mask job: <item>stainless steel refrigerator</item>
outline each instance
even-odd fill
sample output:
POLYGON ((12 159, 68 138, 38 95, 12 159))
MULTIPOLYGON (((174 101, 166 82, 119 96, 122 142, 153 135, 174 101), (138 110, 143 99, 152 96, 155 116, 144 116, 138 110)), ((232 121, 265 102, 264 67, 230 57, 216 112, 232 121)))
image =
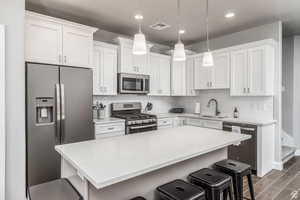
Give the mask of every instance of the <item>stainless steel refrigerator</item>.
POLYGON ((31 63, 26 63, 26 96, 27 94, 26 103, 27 109, 26 113, 27 127, 27 152, 27 186, 31 186, 54 180, 60 178, 60 155, 55 151, 54 146, 60 144, 71 143, 94 139, 93 126, 92 95, 92 84, 93 78, 91 69, 70 67, 31 63))

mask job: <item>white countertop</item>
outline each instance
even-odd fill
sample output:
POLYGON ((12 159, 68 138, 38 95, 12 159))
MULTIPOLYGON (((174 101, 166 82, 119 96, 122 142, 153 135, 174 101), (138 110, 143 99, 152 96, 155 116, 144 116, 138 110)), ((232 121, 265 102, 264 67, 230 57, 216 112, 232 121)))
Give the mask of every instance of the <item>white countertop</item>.
POLYGON ((230 117, 218 118, 205 117, 200 115, 201 114, 185 113, 154 113, 152 114, 156 114, 158 118, 163 118, 178 117, 182 117, 193 118, 209 120, 220 121, 228 122, 243 123, 252 124, 260 126, 263 126, 272 124, 276 123, 276 120, 270 119, 263 119, 255 118, 257 119, 249 118, 234 118, 230 117))
POLYGON ((219 149, 223 148, 228 146, 250 138, 251 136, 198 127, 188 126, 179 127, 129 135, 125 137, 117 137, 98 140, 94 140, 78 143, 55 146, 55 148, 61 155, 67 161, 96 188, 98 189, 138 176, 161 168, 167 166, 219 149))
POLYGON ((94 119, 94 124, 103 124, 116 123, 121 122, 121 123, 123 122, 124 124, 125 120, 124 119, 109 117, 108 118, 100 119, 94 119))

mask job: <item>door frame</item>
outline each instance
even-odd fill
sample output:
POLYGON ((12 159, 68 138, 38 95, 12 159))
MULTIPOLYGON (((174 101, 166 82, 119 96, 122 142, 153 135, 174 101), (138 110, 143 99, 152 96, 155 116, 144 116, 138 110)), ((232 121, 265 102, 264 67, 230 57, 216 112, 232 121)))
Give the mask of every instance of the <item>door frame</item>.
POLYGON ((5 113, 5 26, 0 24, 0 200, 4 200, 5 198, 5 156, 6 144, 5 113))

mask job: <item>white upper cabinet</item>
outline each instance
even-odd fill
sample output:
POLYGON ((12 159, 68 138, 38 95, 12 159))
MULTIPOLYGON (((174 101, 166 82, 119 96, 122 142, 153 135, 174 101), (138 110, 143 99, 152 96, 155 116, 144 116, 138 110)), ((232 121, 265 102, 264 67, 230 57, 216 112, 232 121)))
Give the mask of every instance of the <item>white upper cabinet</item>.
POLYGON ((186 64, 186 95, 189 96, 195 96, 196 94, 195 88, 194 85, 194 76, 195 72, 194 65, 194 58, 192 57, 187 57, 186 64))
POLYGON ((155 53, 150 53, 149 71, 150 73, 150 94, 148 95, 166 96, 170 96, 170 75, 171 77, 170 70, 171 66, 170 61, 170 56, 163 55, 155 53))
POLYGON ((212 82, 212 88, 217 89, 226 89, 230 88, 230 56, 229 52, 218 52, 214 53, 214 61, 212 82))
POLYGON ((51 17, 27 11, 26 14, 25 41, 25 60, 31 62, 45 63, 49 64, 66 65, 77 67, 85 67, 92 68, 93 55, 93 33, 98 29, 91 27, 78 24, 64 20, 51 17))
POLYGON ((63 28, 63 57, 64 61, 63 61, 65 65, 74 66, 87 67, 91 67, 93 64, 93 34, 89 31, 82 29, 76 28, 71 26, 65 25, 63 28))
POLYGON ((203 56, 201 55, 196 56, 194 60, 195 64, 195 75, 194 73, 195 81, 195 89, 226 89, 230 87, 229 83, 229 79, 230 73, 229 75, 230 63, 230 57, 228 52, 213 52, 214 64, 214 66, 210 67, 206 67, 202 66, 202 60, 203 56))
POLYGON ((117 95, 117 46, 100 42, 94 42, 94 60, 93 77, 93 81, 94 95, 117 95))
POLYGON ((36 17, 27 14, 25 32, 25 53, 26 61, 53 64, 60 64, 62 60, 62 25, 58 23, 50 21, 46 21, 36 17))
POLYGON ((274 95, 274 80, 275 58, 275 49, 273 40, 268 40, 247 45, 243 46, 242 50, 232 51, 231 56, 231 96, 270 96, 274 95))
POLYGON ((149 62, 149 49, 152 45, 148 45, 148 53, 144 55, 135 55, 132 53, 133 49, 133 42, 132 40, 119 37, 119 38, 116 39, 119 44, 118 53, 119 54, 118 59, 118 71, 119 73, 140 74, 145 74, 145 75, 149 74, 148 64, 149 62))
POLYGON ((171 95, 174 96, 186 96, 186 65, 185 61, 174 61, 172 62, 171 77, 171 95))

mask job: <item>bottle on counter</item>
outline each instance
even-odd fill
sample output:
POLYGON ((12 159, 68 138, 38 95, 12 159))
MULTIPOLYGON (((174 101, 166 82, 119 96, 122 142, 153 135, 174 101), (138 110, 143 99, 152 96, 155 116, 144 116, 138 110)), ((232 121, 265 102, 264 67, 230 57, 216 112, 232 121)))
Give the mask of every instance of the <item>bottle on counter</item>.
POLYGON ((234 108, 233 117, 235 118, 239 118, 239 112, 237 108, 237 107, 234 108))

